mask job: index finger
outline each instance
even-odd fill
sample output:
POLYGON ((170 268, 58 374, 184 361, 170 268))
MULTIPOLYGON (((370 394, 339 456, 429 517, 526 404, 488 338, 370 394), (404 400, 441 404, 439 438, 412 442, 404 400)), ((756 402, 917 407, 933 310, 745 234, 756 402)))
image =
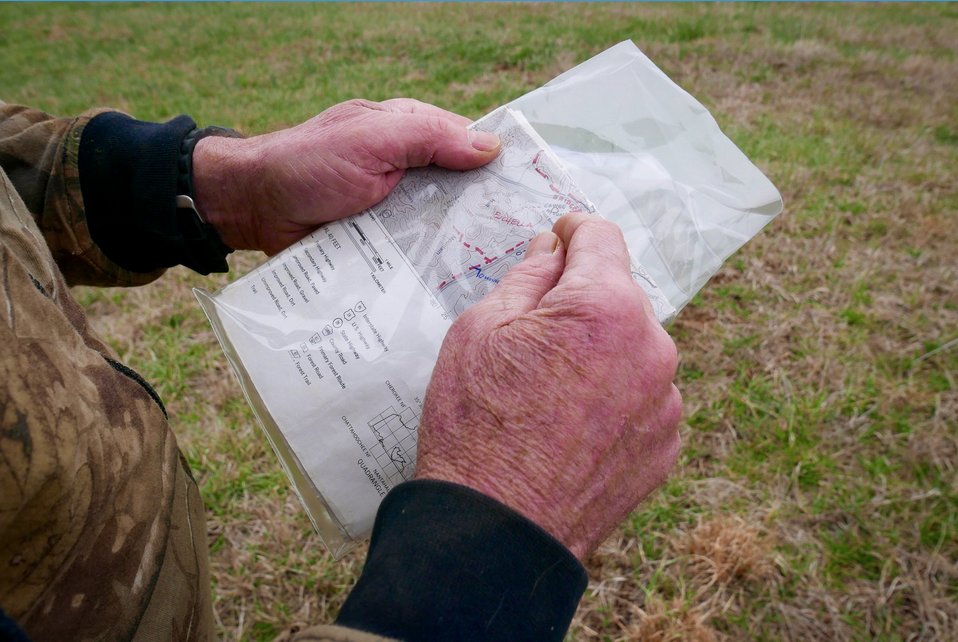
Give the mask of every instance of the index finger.
POLYGON ((646 292, 633 278, 630 255, 622 232, 619 226, 596 215, 581 212, 567 215, 558 220, 552 229, 566 247, 565 268, 553 292, 565 290, 565 295, 577 291, 581 296, 585 291, 598 298, 605 298, 608 291, 608 286, 614 286, 618 294, 626 297, 621 303, 633 296, 643 311, 645 319, 664 332, 646 292))
POLYGON ((566 266, 561 280, 584 278, 595 280, 626 279, 631 282, 631 266, 629 254, 622 232, 617 225, 604 219, 597 215, 580 212, 563 216, 554 225, 553 232, 560 237, 566 248, 566 266))
POLYGON ((465 117, 438 107, 431 104, 408 98, 397 98, 384 101, 379 103, 389 111, 396 113, 418 114, 430 116, 437 116, 449 120, 458 125, 467 127, 473 123, 473 121, 465 117))

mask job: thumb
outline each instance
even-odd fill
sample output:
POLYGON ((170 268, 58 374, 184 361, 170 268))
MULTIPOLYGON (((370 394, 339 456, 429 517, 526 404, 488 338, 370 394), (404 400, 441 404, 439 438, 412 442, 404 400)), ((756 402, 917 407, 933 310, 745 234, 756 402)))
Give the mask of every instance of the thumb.
POLYGON ((565 265, 565 247, 557 235, 551 232, 543 232, 534 238, 529 244, 522 262, 510 269, 500 282, 483 300, 479 305, 493 308, 516 315, 526 313, 536 309, 544 296, 558 283, 565 265))
POLYGON ((470 130, 461 124, 438 114, 409 114, 395 114, 397 121, 389 131, 393 144, 387 146, 386 154, 393 158, 384 158, 397 168, 420 167, 434 163, 445 168, 457 170, 473 169, 489 162, 495 158, 502 146, 496 134, 470 130))

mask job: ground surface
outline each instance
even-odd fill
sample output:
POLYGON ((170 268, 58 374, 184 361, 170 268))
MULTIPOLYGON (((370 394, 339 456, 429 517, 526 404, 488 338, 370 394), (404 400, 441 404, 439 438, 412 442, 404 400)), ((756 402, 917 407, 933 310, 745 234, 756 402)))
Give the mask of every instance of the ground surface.
MULTIPOLYGON (((568 637, 574 640, 958 640, 958 220, 958 9, 955 5, 801 6, 550 5, 2 5, 0 9, 0 97, 68 116, 94 105, 114 106, 150 120, 188 112, 202 123, 230 124, 250 134, 293 124, 344 98, 411 96, 477 117, 613 44, 630 37, 677 82, 707 104, 729 136, 777 183, 787 203, 785 213, 729 262, 671 327, 682 358, 677 381, 685 397, 684 454, 669 484, 638 511, 589 562, 591 582, 568 637)), ((201 482, 208 513, 217 621, 224 639, 267 640, 333 617, 361 567, 363 550, 334 563, 319 544, 242 397, 189 287, 216 288, 225 278, 207 279, 177 269, 153 285, 135 290, 76 290, 96 326, 129 363, 155 384, 170 409, 183 449, 201 482)), ((234 277, 260 260, 247 254, 233 259, 234 277)))

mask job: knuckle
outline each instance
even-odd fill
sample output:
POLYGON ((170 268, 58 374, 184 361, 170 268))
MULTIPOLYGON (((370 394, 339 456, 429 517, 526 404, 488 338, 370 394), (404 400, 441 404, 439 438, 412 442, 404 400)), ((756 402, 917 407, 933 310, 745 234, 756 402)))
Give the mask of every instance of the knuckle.
POLYGON ((401 119, 396 124, 405 141, 406 161, 406 166, 425 166, 431 164, 435 159, 437 152, 447 138, 447 130, 448 124, 439 116, 415 114, 400 114, 396 117, 401 119))
POLYGON ((468 336, 470 327, 473 323, 474 315, 471 308, 459 315, 447 332, 444 344, 460 345, 467 335, 468 336))
POLYGON ((609 284, 604 287, 594 289, 594 295, 590 297, 591 305, 595 312, 604 316, 610 322, 627 329, 633 336, 644 341, 651 335, 655 342, 654 334, 655 330, 650 323, 650 319, 643 306, 643 302, 630 288, 617 284, 609 284))
POLYGON ((353 129, 364 124, 368 121, 368 115, 372 112, 381 110, 378 104, 364 99, 353 99, 331 106, 314 118, 315 122, 323 127, 331 135, 340 135, 344 128, 353 129))
POLYGON ((622 298, 620 290, 612 284, 603 282, 598 282, 582 274, 569 274, 564 278, 565 290, 565 303, 572 308, 590 313, 603 315, 617 309, 627 314, 629 302, 622 298), (626 304, 620 308, 620 302, 626 304))
POLYGON ((510 270, 511 276, 507 275, 505 278, 515 287, 516 283, 521 283, 525 288, 539 291, 546 286, 552 287, 556 280, 556 272, 548 267, 534 261, 520 263, 510 270))
POLYGON ((375 110, 377 111, 382 110, 382 105, 379 103, 365 99, 357 98, 353 98, 333 107, 336 108, 340 107, 344 109, 357 110, 375 110))
POLYGON ((422 109, 427 104, 413 98, 402 97, 400 98, 393 98, 377 103, 384 109, 398 113, 414 113, 422 109))
POLYGON ((596 243, 608 244, 613 238, 619 240, 624 238, 620 227, 615 223, 599 216, 591 215, 587 215, 586 220, 581 224, 580 229, 585 230, 591 235, 596 237, 596 243))
POLYGON ((593 226, 604 235, 609 234, 614 236, 621 237, 622 233, 620 227, 611 221, 600 217, 593 217, 588 220, 586 224, 593 226))
POLYGON ((430 140, 440 139, 446 136, 449 124, 446 120, 436 115, 428 115, 421 118, 421 125, 423 134, 430 140))
POLYGON ((612 307, 607 303, 606 298, 597 292, 580 289, 572 290, 568 289, 554 290, 550 293, 549 308, 561 311, 573 321, 586 327, 602 336, 614 336, 620 326, 624 328, 629 324, 617 320, 612 307))
POLYGON ((660 338, 658 349, 658 358, 664 373, 667 374, 670 381, 673 379, 676 373, 678 364, 678 355, 676 346, 674 342, 663 328, 657 333, 660 338))
POLYGON ((381 107, 391 111, 395 109, 396 110, 401 110, 405 103, 412 99, 396 98, 392 98, 380 102, 379 104, 381 107))
POLYGON ((620 305, 624 312, 632 323, 637 327, 643 327, 649 325, 649 320, 643 299, 644 293, 631 287, 623 287, 617 289, 617 295, 621 301, 620 305))
POLYGON ((651 310, 645 294, 637 285, 628 292, 620 292, 620 306, 624 319, 624 323, 646 344, 648 353, 653 360, 658 371, 670 381, 674 378, 678 364, 678 357, 677 348, 671 337, 658 321, 651 310))
POLYGON ((683 407, 682 396, 676 386, 672 385, 664 405, 663 412, 665 425, 674 431, 674 436, 676 440, 680 441, 679 435, 677 429, 682 417, 683 407))
POLYGON ((676 462, 681 450, 681 437, 679 429, 682 413, 682 405, 681 394, 673 385, 665 398, 658 407, 655 417, 654 423, 660 461, 666 470, 670 469, 676 462))
POLYGON ((445 342, 450 344, 459 346, 468 344, 474 342, 480 336, 484 334, 487 323, 481 302, 460 314, 454 322, 447 333, 445 342))
POLYGON ((671 469, 678 460, 681 450, 681 438, 678 430, 676 429, 672 431, 665 455, 665 462, 667 469, 671 469))

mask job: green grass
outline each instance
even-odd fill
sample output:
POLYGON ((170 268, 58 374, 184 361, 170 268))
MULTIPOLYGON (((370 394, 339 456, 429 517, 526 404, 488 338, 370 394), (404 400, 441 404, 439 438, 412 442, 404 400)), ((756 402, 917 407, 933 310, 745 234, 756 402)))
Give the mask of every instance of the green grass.
MULTIPOLYGON (((578 640, 689 639, 958 640, 958 344, 958 289, 956 282, 958 187, 958 10, 954 4, 915 5, 351 4, 0 4, 0 98, 70 117, 92 106, 111 105, 145 119, 165 119, 181 113, 253 134, 295 124, 344 99, 412 96, 476 118, 621 40, 631 38, 669 75, 709 107, 724 130, 775 182, 786 199, 786 212, 727 263, 670 328, 682 355, 677 380, 686 402, 683 455, 674 475, 589 562, 592 580, 568 638, 578 640), (747 560, 747 572, 733 574, 734 560, 747 560)), ((157 388, 166 403, 188 460, 200 481, 208 513, 215 602, 222 637, 265 641, 334 616, 362 563, 362 550, 335 564, 320 546, 241 395, 189 287, 219 287, 261 258, 240 253, 230 276, 208 279, 177 269, 153 285, 131 291, 78 289, 74 293, 114 349, 157 388)))

